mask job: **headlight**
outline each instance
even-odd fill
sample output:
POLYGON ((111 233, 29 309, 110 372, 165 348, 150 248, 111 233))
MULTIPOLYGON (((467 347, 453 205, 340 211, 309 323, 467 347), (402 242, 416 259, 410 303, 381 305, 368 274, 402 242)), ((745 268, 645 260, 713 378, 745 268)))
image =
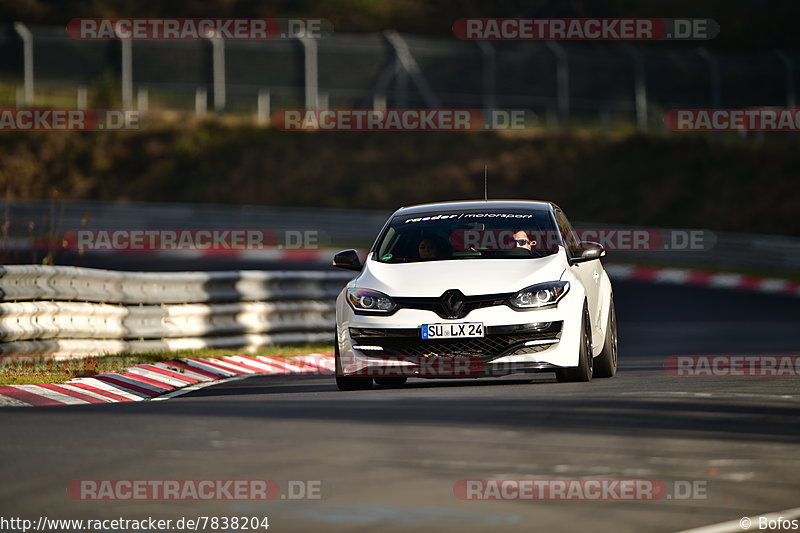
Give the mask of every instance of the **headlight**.
POLYGON ((527 309, 548 306, 555 304, 569 291, 570 284, 566 281, 543 283, 531 286, 524 289, 515 294, 509 301, 512 306, 519 309, 527 309))
POLYGON ((352 308, 357 312, 364 312, 380 314, 389 313, 395 309, 396 305, 390 297, 380 292, 370 289, 356 288, 348 289, 348 300, 352 308))

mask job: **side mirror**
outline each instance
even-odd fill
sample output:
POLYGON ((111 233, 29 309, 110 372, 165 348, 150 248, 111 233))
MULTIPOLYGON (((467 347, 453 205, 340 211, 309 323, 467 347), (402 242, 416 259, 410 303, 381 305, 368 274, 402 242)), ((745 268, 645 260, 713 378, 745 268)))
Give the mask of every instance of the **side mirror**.
POLYGON ((592 242, 585 241, 580 243, 579 248, 575 251, 579 254, 571 260, 574 263, 585 262, 601 258, 605 256, 605 251, 602 245, 592 242))
POLYGON ((341 251, 334 256, 333 261, 333 266, 345 269, 360 271, 363 269, 358 255, 355 250, 350 249, 350 250, 341 251))

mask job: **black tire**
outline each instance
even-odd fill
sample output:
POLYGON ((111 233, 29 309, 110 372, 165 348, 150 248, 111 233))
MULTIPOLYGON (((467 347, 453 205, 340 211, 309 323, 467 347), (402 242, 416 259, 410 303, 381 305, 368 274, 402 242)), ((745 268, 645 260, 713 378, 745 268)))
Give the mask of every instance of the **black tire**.
POLYGON ((583 314, 581 324, 581 335, 579 349, 579 365, 576 367, 564 368, 556 370, 556 377, 558 382, 586 382, 591 380, 593 372, 593 362, 590 323, 587 306, 584 304, 583 314))
POLYGON ((382 386, 393 387, 398 387, 404 385, 407 381, 408 377, 376 377, 374 379, 375 383, 382 386))
POLYGON ((371 377, 354 376, 342 376, 339 347, 338 340, 338 336, 335 336, 334 356, 335 360, 335 376, 337 388, 342 391, 367 390, 372 388, 373 380, 371 377))
POLYGON ((598 357, 595 358, 594 372, 593 377, 602 378, 609 378, 615 376, 617 369, 618 352, 617 339, 617 331, 616 316, 613 298, 613 295, 611 299, 607 326, 603 349, 598 357))

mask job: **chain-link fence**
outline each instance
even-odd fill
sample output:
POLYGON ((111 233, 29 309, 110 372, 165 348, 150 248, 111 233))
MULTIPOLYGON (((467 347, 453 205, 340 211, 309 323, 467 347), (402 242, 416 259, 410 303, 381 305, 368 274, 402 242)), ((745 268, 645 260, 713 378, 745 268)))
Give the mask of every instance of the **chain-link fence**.
POLYGON ((381 34, 336 34, 320 40, 226 41, 82 41, 71 38, 63 27, 25 26, 18 23, 0 31, 0 105, 32 105, 186 110, 204 114, 207 109, 231 113, 250 113, 264 119, 281 108, 404 108, 425 107, 532 110, 541 123, 551 126, 590 123, 608 127, 618 121, 638 125, 639 129, 660 128, 664 109, 679 107, 793 107, 796 99, 795 77, 800 54, 776 50, 744 53, 715 53, 689 44, 675 49, 615 42, 474 42, 385 32, 381 34))

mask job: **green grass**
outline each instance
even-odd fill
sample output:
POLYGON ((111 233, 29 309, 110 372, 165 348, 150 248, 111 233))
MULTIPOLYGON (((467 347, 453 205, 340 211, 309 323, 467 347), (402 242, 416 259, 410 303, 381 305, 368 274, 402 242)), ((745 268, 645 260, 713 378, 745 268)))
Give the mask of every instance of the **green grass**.
POLYGON ((309 344, 294 346, 269 346, 252 351, 229 349, 209 349, 168 352, 137 353, 101 356, 82 359, 62 360, 41 359, 33 361, 15 363, 7 361, 0 366, 0 385, 14 385, 44 383, 62 383, 77 377, 85 377, 106 372, 118 372, 134 365, 184 357, 203 358, 227 356, 242 353, 250 355, 263 355, 277 357, 290 357, 312 353, 333 353, 333 346, 324 344, 309 344))

